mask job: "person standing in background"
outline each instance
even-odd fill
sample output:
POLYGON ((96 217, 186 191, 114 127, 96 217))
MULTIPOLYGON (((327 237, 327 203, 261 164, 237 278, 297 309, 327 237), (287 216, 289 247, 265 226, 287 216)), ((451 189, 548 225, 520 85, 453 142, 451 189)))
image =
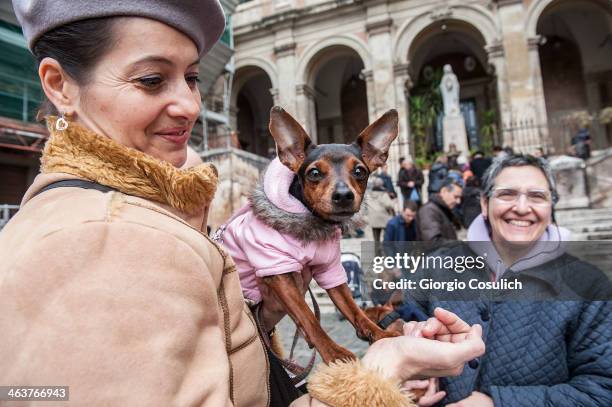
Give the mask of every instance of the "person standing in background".
POLYGON ((414 164, 411 158, 405 158, 402 162, 402 170, 400 170, 398 181, 397 183, 400 188, 404 202, 411 200, 420 203, 422 194, 421 189, 424 180, 423 173, 414 164))
POLYGON ((432 166, 429 173, 429 181, 428 192, 430 196, 439 192, 448 174, 447 156, 441 155, 437 157, 435 162, 432 166))
POLYGON ((417 239, 421 241, 434 241, 457 240, 457 234, 455 226, 457 222, 453 213, 453 209, 461 203, 462 187, 452 179, 447 179, 444 182, 440 192, 431 196, 429 201, 424 206, 419 209, 416 220, 417 232, 417 239))
POLYGON ((380 167, 375 175, 381 179, 382 179, 384 187, 388 194, 391 199, 394 199, 398 196, 393 185, 392 177, 388 174, 388 164, 386 163, 380 167))
POLYGON ((372 188, 366 192, 366 214, 368 223, 371 228, 375 242, 379 242, 381 237, 382 232, 390 218, 395 215, 395 203, 389 196, 385 187, 382 179, 378 177, 372 177, 372 188))

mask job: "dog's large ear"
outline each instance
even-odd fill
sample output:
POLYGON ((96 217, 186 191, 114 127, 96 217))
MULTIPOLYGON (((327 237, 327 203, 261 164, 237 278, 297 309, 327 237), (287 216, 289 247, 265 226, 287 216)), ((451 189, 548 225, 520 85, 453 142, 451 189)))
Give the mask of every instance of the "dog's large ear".
POLYGON ((398 126, 398 114, 396 110, 391 109, 361 132, 355 143, 361 148, 362 157, 371 173, 386 162, 390 146, 397 136, 399 131, 398 126))
POLYGON ((312 146, 312 142, 306 132, 302 127, 292 116, 279 106, 273 106, 270 112, 270 117, 269 130, 276 143, 277 151, 280 161, 294 172, 297 172, 300 167, 303 163, 308 149, 312 146))

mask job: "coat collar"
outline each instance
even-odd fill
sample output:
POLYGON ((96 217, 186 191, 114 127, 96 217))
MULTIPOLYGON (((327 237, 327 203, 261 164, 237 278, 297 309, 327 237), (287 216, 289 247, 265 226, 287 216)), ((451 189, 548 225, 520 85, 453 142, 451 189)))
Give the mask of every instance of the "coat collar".
POLYGON ((41 161, 41 173, 66 173, 111 187, 123 193, 143 198, 167 205, 183 213, 190 214, 199 212, 213 199, 217 183, 217 170, 210 164, 203 164, 184 170, 180 170, 168 163, 131 148, 126 147, 107 137, 100 136, 71 121, 66 130, 60 131, 55 130, 56 117, 48 117, 47 122, 51 136, 45 147, 41 161))

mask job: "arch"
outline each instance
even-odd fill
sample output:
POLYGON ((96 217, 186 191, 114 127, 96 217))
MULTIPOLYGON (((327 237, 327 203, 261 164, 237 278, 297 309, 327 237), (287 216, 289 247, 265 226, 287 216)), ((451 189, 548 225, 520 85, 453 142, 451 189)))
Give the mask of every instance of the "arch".
MULTIPOLYGON (((533 38, 537 36, 537 28, 540 18, 545 10, 549 9, 549 7, 566 2, 566 0, 536 0, 531 3, 526 13, 525 26, 525 31, 527 38, 533 38)), ((590 2, 598 5, 612 13, 612 7, 609 1, 605 1, 591 0, 590 2)))
POLYGON ((246 58, 242 58, 237 60, 235 64, 235 73, 245 68, 252 67, 259 68, 267 74, 270 79, 273 88, 278 88, 278 77, 277 73, 276 68, 273 64, 266 60, 262 58, 256 57, 248 57, 246 58))
POLYGON ((278 81, 276 69, 271 63, 263 59, 255 57, 248 57, 237 61, 235 67, 234 81, 232 85, 231 92, 230 105, 235 107, 238 95, 243 85, 250 79, 262 71, 267 75, 274 89, 278 88, 278 81))
POLYGON ((409 52, 413 47, 415 39, 418 38, 419 34, 432 25, 438 23, 443 20, 453 20, 461 22, 470 26, 484 38, 486 47, 500 42, 500 34, 496 26, 495 20, 490 12, 483 7, 472 5, 458 5, 449 7, 447 15, 437 20, 432 19, 432 10, 423 13, 408 21, 402 25, 394 39, 393 59, 395 63, 407 63, 409 52))
POLYGON ((341 47, 348 48, 358 54, 364 65, 365 70, 371 69, 371 55, 366 45, 358 37, 351 35, 337 35, 315 43, 307 47, 304 52, 297 65, 296 76, 298 83, 306 84, 310 85, 313 79, 313 71, 316 66, 322 66, 324 62, 319 57, 323 55, 327 51, 336 47, 341 47))

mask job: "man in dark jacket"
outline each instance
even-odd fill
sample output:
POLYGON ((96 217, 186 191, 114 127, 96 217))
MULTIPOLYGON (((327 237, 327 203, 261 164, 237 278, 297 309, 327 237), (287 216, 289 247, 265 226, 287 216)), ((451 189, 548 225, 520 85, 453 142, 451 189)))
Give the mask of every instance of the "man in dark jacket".
POLYGON ((478 151, 474 153, 474 154, 472 159, 470 163, 470 168, 473 173, 479 180, 483 179, 484 174, 491 164, 492 160, 488 157, 484 157, 484 153, 482 151, 478 151))
POLYGON ((403 242, 416 240, 417 234, 414 220, 417 212, 417 204, 413 201, 408 200, 404 202, 404 208, 401 214, 394 217, 388 222, 385 228, 384 239, 385 242, 403 242))
POLYGON ((442 155, 437 158, 435 163, 432 166, 429 172, 429 178, 428 193, 431 195, 439 192, 443 184, 447 177, 448 173, 448 166, 447 164, 448 160, 446 156, 442 155))
POLYGON ((416 220, 417 230, 417 239, 421 241, 433 241, 456 240, 457 236, 455 225, 456 221, 452 210, 461 202, 462 191, 462 187, 452 179, 446 179, 439 193, 431 196, 429 201, 424 206, 419 209, 416 220))

